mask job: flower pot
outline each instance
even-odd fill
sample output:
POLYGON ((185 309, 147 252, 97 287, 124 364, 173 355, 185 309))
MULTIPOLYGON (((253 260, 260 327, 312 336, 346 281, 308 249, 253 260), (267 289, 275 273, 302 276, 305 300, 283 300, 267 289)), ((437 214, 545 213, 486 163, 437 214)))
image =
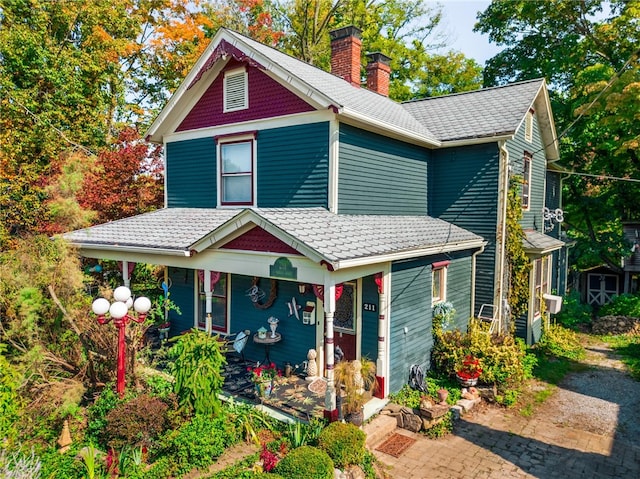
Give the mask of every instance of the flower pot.
POLYGON ((442 388, 437 391, 437 394, 439 401, 440 404, 446 404, 446 401, 448 397, 449 393, 447 389, 442 388))
POLYGON ((477 385, 478 379, 478 377, 468 378, 464 378, 456 374, 456 378, 461 386, 468 387, 474 386, 477 385))
POLYGON ((362 409, 359 410, 351 413, 346 414, 345 417, 345 421, 346 421, 353 424, 358 427, 362 426, 362 425, 364 421, 364 413, 362 409))
POLYGON ((262 398, 266 398, 270 397, 273 391, 274 384, 272 380, 267 381, 262 381, 255 384, 256 393, 257 397, 262 398))

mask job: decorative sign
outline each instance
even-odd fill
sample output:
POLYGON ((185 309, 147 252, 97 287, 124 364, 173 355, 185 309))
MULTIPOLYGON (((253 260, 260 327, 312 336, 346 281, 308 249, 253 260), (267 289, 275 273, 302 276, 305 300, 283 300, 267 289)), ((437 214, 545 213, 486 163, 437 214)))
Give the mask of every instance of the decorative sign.
POLYGON ((376 312, 377 308, 377 305, 374 303, 363 303, 363 310, 366 311, 376 312))
POLYGON ((297 268, 293 266, 289 259, 285 257, 281 257, 276 260, 273 265, 270 266, 270 276, 275 277, 290 279, 297 279, 297 268))

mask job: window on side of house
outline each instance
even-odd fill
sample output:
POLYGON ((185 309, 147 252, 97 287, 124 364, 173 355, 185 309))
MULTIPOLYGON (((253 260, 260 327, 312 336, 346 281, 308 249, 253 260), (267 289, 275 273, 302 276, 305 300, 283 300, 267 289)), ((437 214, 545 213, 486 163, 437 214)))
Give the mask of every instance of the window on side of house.
POLYGON ((248 78, 246 68, 241 68, 224 72, 223 87, 223 111, 224 113, 247 109, 249 105, 248 96, 248 78))
POLYGON ((522 185, 522 209, 528 210, 530 206, 531 175, 532 168, 532 154, 525 151, 523 157, 522 185))
POLYGON ((447 272, 449 261, 442 261, 444 262, 432 263, 432 305, 441 302, 446 301, 447 297, 447 272))
POLYGON ((228 205, 254 205, 254 172, 255 166, 254 156, 255 142, 253 138, 240 137, 233 139, 218 140, 219 174, 219 204, 223 206, 228 205))
POLYGON ((527 114, 525 118, 525 141, 532 143, 533 139, 533 127, 534 111, 530 110, 527 114))
MULTIPOLYGON (((212 328, 214 331, 228 333, 227 314, 227 275, 223 273, 220 277, 219 281, 216 283, 212 293, 212 328)), ((198 329, 206 329, 206 296, 204 290, 204 282, 196 275, 198 285, 197 316, 198 329)))
POLYGON ((534 261, 534 276, 535 280, 534 291, 534 316, 540 316, 542 311, 543 295, 549 293, 549 276, 550 268, 549 266, 550 256, 545 256, 534 261))

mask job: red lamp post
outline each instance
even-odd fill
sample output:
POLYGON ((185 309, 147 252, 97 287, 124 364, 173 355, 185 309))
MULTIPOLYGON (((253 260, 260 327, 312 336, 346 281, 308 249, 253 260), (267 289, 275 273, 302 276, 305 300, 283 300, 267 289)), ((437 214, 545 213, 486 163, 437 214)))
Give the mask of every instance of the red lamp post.
POLYGON ((127 324, 131 321, 142 323, 151 307, 151 303, 149 299, 143 296, 137 298, 134 302, 131 296, 131 291, 125 286, 120 286, 114 290, 114 297, 115 301, 111 304, 106 298, 99 298, 94 301, 92 305, 92 310, 97 315, 97 319, 100 325, 106 324, 113 319, 115 325, 118 330, 117 382, 117 391, 120 397, 123 398, 125 387, 125 353, 126 349, 125 336, 125 329, 127 324), (130 313, 129 311, 132 306, 136 312, 137 316, 130 313), (104 316, 109 312, 109 317, 104 316))

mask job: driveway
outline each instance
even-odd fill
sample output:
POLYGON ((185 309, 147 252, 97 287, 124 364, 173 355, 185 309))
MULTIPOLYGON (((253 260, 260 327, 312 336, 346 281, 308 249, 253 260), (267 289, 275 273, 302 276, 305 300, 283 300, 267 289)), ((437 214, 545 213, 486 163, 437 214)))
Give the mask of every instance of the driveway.
POLYGON ((444 438, 434 440, 402 430, 395 431, 415 438, 416 442, 398 458, 373 450, 381 462, 388 466, 389 476, 395 479, 532 478, 546 479, 550 478, 584 479, 640 478, 640 383, 631 378, 618 358, 603 344, 588 345, 587 359, 588 369, 568 375, 552 396, 529 417, 524 417, 515 412, 492 406, 482 405, 464 416, 456 424, 454 433, 444 438))

